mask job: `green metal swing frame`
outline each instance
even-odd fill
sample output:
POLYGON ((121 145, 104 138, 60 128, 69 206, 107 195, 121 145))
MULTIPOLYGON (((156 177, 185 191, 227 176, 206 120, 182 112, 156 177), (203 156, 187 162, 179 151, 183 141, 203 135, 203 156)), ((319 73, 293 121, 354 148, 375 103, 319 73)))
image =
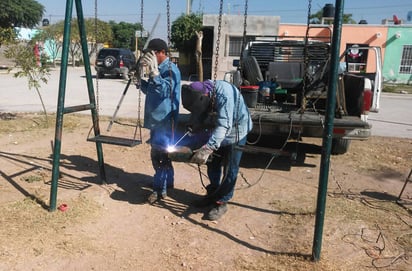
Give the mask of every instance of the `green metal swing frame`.
MULTIPOLYGON (((141 139, 133 139, 102 135, 100 131, 98 109, 92 78, 87 42, 82 3, 82 0, 67 0, 66 5, 62 51, 58 99, 56 117, 55 137, 53 147, 52 178, 50 196, 50 211, 56 211, 58 181, 60 173, 59 167, 60 163, 61 148, 63 124, 63 117, 66 114, 89 110, 91 111, 93 126, 92 128, 94 135, 86 140, 95 142, 96 146, 98 163, 101 182, 106 184, 106 175, 102 144, 110 144, 130 147, 135 146, 141 143, 141 139), (87 104, 65 107, 65 98, 67 74, 70 41, 71 23, 73 8, 73 3, 75 3, 82 53, 89 99, 89 103, 87 104)), ((131 82, 130 78, 124 91, 126 92, 131 82)), ((140 121, 138 119, 138 126, 140 121)))

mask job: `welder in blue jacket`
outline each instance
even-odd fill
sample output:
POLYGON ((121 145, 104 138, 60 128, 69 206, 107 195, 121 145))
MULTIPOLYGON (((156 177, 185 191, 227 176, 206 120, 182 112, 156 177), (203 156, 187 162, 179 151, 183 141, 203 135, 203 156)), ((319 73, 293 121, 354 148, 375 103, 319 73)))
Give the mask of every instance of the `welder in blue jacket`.
POLYGON ((245 145, 248 132, 252 130, 252 122, 249 111, 239 90, 234 85, 227 82, 218 80, 216 81, 207 80, 203 82, 194 82, 189 85, 182 85, 182 102, 184 107, 191 112, 193 124, 205 122, 211 117, 210 125, 207 125, 210 132, 205 144, 194 152, 190 162, 200 164, 206 164, 208 176, 210 180, 210 184, 206 188, 207 194, 202 201, 203 205, 211 207, 206 215, 206 219, 212 220, 216 220, 226 213, 227 209, 227 203, 233 196, 239 168, 242 152, 237 146, 245 145))
POLYGON ((148 77, 141 79, 140 86, 143 93, 146 94, 144 114, 144 127, 150 129, 151 158, 153 167, 155 171, 153 186, 153 193, 148 197, 148 202, 152 204, 156 201, 167 197, 167 188, 173 188, 174 184, 174 169, 166 151, 167 146, 174 143, 174 132, 177 125, 177 120, 179 112, 180 93, 181 85, 181 75, 179 70, 175 64, 168 58, 168 47, 165 41, 161 39, 152 39, 149 43, 145 52, 140 61, 140 66, 144 66, 148 71, 148 77))

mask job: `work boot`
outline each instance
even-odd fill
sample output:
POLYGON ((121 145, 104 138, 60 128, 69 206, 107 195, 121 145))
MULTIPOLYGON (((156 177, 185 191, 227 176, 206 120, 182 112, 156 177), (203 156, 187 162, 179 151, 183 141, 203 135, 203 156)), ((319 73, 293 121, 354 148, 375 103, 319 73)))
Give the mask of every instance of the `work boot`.
POLYGON ((206 217, 206 219, 213 221, 220 219, 227 211, 227 203, 225 202, 218 202, 220 201, 216 202, 215 203, 214 207, 210 210, 206 217))
POLYGON ((147 201, 148 203, 153 205, 158 199, 158 193, 156 192, 152 192, 148 198, 147 201))
POLYGON ((206 196, 201 197, 203 198, 198 199, 193 202, 193 206, 197 207, 198 208, 204 208, 213 205, 215 202, 215 198, 206 196))

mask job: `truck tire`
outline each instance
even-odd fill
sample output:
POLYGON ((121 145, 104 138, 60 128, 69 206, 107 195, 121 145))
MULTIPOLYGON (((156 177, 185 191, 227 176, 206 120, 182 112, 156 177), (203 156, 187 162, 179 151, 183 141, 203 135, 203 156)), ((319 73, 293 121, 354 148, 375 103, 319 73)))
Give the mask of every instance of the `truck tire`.
POLYGON ((334 155, 338 155, 345 154, 349 149, 350 144, 350 140, 348 139, 337 138, 333 138, 332 141, 331 154, 334 155))
POLYGON ((103 62, 105 67, 109 69, 114 68, 116 65, 117 61, 115 57, 111 56, 107 56, 104 60, 103 62))
POLYGON ((263 81, 263 77, 258 63, 255 57, 253 56, 249 56, 244 59, 242 64, 245 78, 250 84, 251 85, 255 85, 259 82, 263 81))

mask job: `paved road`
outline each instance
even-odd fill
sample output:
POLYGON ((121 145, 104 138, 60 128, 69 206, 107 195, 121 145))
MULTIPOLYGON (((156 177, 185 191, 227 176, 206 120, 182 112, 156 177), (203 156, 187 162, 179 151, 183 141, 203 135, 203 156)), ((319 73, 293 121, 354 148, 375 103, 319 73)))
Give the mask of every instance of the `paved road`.
MULTIPOLYGON (((402 94, 391 94, 383 93, 381 99, 381 107, 379 113, 370 113, 369 119, 373 125, 372 131, 373 135, 412 138, 412 95, 402 94)), ((27 80, 24 78, 13 78, 13 76, 2 71, 0 74, 0 112, 38 112, 42 110, 39 99, 34 89, 29 90, 27 86, 27 80)), ((100 115, 112 116, 126 85, 125 81, 121 79, 99 79, 97 89, 95 79, 94 81, 96 93, 98 89, 99 99, 99 109, 100 115)), ((69 67, 68 72, 65 103, 66 106, 79 105, 88 103, 88 98, 86 82, 84 74, 84 68, 75 68, 69 67)), ((42 94, 48 113, 56 112, 60 73, 59 69, 51 71, 51 76, 47 85, 42 85, 40 92, 42 94)), ((118 112, 118 116, 125 117, 137 117, 138 113, 138 92, 132 84, 118 112)), ((140 113, 143 117, 144 96, 142 92, 141 97, 141 108, 140 113)))
POLYGON ((369 120, 372 124, 372 135, 385 136, 408 138, 412 138, 412 94, 399 94, 383 93, 381 100, 380 109, 378 113, 369 113, 369 120))
MULTIPOLYGON (((35 89, 28 90, 27 81, 25 78, 14 78, 11 74, 0 73, 0 84, 1 88, 0 95, 0 111, 17 112, 33 112, 42 111, 41 103, 35 89)), ((98 89, 94 78, 95 91, 98 95, 99 110, 101 115, 106 115, 111 116, 115 110, 121 96, 126 85, 126 81, 119 79, 105 79, 98 79, 98 89)), ((88 104, 88 95, 84 68, 75 68, 69 67, 67 75, 65 102, 65 106, 71 106, 84 104, 88 104)), ((52 71, 47 85, 42 85, 40 90, 48 113, 56 112, 60 77, 60 70, 58 69, 52 71)), ((128 117, 136 117, 138 110, 138 92, 135 86, 131 85, 119 111, 119 116, 128 117)), ((142 93, 142 100, 141 104, 144 105, 144 96, 142 93)), ((85 113, 90 113, 90 111, 85 111, 85 113)))

